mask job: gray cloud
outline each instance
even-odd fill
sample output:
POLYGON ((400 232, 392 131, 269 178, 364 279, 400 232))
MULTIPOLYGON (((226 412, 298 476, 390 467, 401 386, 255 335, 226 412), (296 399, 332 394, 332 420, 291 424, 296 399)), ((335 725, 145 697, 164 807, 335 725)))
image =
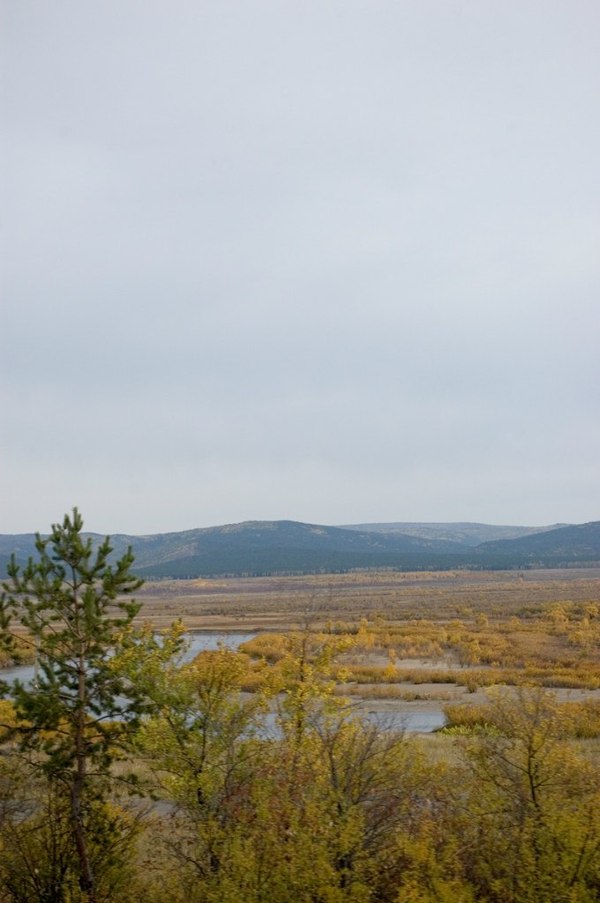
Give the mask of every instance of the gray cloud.
POLYGON ((372 520, 478 520, 531 523, 594 520, 598 515, 598 260, 598 10, 595 4, 388 2, 109 2, 101 4, 20 2, 3 6, 4 97, 3 278, 2 428, 0 434, 1 531, 43 528, 73 504, 80 505, 91 529, 148 533, 260 517, 287 517, 333 523, 372 520))

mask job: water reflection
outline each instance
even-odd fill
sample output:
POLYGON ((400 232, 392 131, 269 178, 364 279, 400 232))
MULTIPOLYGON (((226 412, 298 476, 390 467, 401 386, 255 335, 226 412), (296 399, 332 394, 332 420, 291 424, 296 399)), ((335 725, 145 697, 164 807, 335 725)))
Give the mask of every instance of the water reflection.
POLYGON ((231 649, 236 649, 243 643, 252 639, 257 635, 256 632, 216 632, 190 631, 185 635, 189 645, 182 659, 184 662, 191 661, 199 652, 216 650, 220 646, 224 646, 231 649))
POLYGON ((385 711, 385 713, 379 712, 364 712, 360 714, 365 720, 378 726, 385 730, 391 730, 411 732, 428 733, 438 730, 446 725, 446 717, 441 710, 426 710, 428 711, 400 712, 385 711))

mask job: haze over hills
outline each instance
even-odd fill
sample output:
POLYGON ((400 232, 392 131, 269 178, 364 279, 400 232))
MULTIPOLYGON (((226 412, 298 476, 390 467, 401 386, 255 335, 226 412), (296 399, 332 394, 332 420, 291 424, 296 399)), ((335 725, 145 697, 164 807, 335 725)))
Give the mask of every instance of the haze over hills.
MULTIPOLYGON (((111 541, 117 556, 131 544, 136 558, 135 569, 142 577, 185 577, 335 572, 366 568, 391 568, 400 570, 491 569, 497 568, 564 567, 600 563, 600 521, 581 525, 545 527, 515 527, 465 523, 427 524, 376 524, 336 527, 287 521, 250 521, 244 523, 147 536, 113 535, 111 541), (479 537, 496 537, 509 537, 475 542, 479 537)), ((0 566, 3 572, 12 551, 23 562, 34 550, 34 534, 0 535, 0 566)), ((89 534, 98 541, 98 534, 89 534)))

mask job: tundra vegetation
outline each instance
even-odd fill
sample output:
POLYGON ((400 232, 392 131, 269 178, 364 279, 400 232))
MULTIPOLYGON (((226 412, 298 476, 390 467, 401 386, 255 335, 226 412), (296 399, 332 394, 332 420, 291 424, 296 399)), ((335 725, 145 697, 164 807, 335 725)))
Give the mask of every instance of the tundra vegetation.
POLYGON ((21 568, 11 564, 0 604, 0 633, 7 660, 18 661, 34 648, 39 676, 30 687, 4 684, 0 709, 0 902, 5 903, 282 903, 587 903, 600 900, 600 609, 597 577, 578 575, 569 580, 436 576, 346 575, 334 587, 323 579, 272 583, 271 605, 265 605, 260 582, 243 598, 225 599, 232 587, 193 581, 169 595, 169 583, 140 589, 129 553, 113 564, 109 540, 97 549, 81 537, 82 520, 76 511, 38 544, 38 559, 21 568), (202 609, 203 624, 221 607, 243 627, 288 622, 291 629, 263 632, 234 651, 223 647, 183 664, 183 624, 143 625, 143 616, 170 606, 174 616, 202 609), (445 704, 448 726, 436 735, 416 736, 362 719, 360 702, 384 699, 391 705, 421 698, 445 704))

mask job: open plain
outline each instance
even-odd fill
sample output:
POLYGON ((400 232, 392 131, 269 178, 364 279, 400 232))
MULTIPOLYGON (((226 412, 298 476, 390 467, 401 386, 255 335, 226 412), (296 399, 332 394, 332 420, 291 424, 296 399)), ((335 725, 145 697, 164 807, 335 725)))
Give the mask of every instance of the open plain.
POLYGON ((600 568, 525 571, 363 572, 315 575, 148 581, 136 596, 143 605, 141 617, 163 627, 180 617, 189 629, 292 629, 303 625, 308 614, 312 623, 324 625, 331 619, 353 619, 382 617, 391 621, 414 619, 445 620, 473 616, 480 612, 495 618, 517 616, 533 607, 565 602, 600 602, 600 568))

